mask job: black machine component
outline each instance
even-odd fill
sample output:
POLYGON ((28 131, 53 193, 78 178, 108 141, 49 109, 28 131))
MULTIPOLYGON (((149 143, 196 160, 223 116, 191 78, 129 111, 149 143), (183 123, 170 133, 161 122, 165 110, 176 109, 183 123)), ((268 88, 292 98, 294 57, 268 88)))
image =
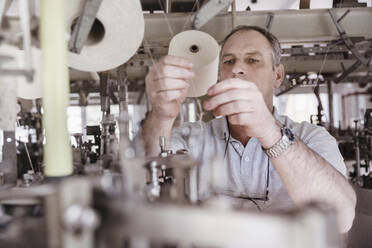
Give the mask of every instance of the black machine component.
POLYGON ((155 11, 176 12, 189 12, 196 11, 204 2, 204 0, 184 0, 180 1, 174 0, 170 1, 164 0, 141 0, 142 8, 145 11, 150 11, 151 14, 155 11))
POLYGON ((101 131, 100 126, 96 125, 98 126, 87 126, 86 128, 86 132, 87 136, 93 136, 94 138, 94 142, 91 141, 93 140, 90 140, 82 145, 88 152, 88 156, 90 160, 91 163, 95 163, 98 160, 101 149, 101 131))
POLYGON ((42 117, 40 113, 36 113, 26 112, 21 111, 18 115, 18 125, 25 127, 28 131, 27 143, 17 139, 17 154, 18 174, 18 178, 20 178, 31 169, 35 173, 42 173, 43 151, 42 147, 43 147, 42 121, 42 117))
POLYGON ((344 131, 338 130, 339 142, 339 149, 345 160, 355 160, 354 169, 350 174, 352 182, 360 187, 368 189, 372 189, 372 176, 371 167, 370 163, 372 162, 372 109, 368 109, 365 113, 364 120, 364 126, 361 128, 359 125, 359 121, 355 120, 355 128, 344 131), (365 172, 366 175, 363 175, 363 171, 365 172))

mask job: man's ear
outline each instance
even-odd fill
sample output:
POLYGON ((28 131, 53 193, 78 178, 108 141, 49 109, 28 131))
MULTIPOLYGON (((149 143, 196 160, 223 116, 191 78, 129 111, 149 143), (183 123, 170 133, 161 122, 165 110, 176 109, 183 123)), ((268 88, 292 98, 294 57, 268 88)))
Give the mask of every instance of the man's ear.
POLYGON ((274 86, 275 88, 279 88, 283 81, 284 81, 285 73, 283 64, 279 64, 279 65, 275 67, 275 79, 274 86))

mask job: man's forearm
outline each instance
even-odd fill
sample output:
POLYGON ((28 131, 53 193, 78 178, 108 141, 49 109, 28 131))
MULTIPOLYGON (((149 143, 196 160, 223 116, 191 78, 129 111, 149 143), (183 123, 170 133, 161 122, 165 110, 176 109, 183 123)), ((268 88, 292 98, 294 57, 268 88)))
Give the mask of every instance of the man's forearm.
POLYGON ((174 121, 174 119, 170 120, 164 120, 157 118, 151 111, 146 119, 142 128, 142 134, 145 145, 146 156, 155 156, 160 153, 159 138, 160 136, 164 136, 166 139, 166 143, 169 147, 171 131, 174 121))
POLYGON ((342 174, 340 173, 325 160, 300 141, 295 141, 297 142, 280 156, 271 160, 274 165, 294 202, 299 205, 311 201, 320 201, 325 202, 336 208, 340 226, 340 232, 347 232, 351 226, 354 217, 356 198, 355 193, 351 186, 342 174))

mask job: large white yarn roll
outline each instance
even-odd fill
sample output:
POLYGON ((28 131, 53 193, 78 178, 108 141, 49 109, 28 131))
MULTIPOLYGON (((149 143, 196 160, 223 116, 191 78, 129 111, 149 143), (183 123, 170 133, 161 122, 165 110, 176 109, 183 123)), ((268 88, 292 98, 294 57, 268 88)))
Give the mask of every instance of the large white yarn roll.
POLYGON ((197 30, 188 30, 180 33, 173 37, 169 46, 168 54, 171 55, 187 58, 191 60, 193 64, 193 69, 195 73, 194 79, 189 82, 191 84, 187 95, 189 97, 198 97, 206 94, 208 88, 217 82, 218 75, 219 53, 220 49, 216 40, 208 34, 197 30))
MULTIPOLYGON (((135 53, 142 42, 144 34, 144 18, 139 0, 103 0, 97 13, 95 23, 80 54, 69 52, 68 57, 68 63, 70 67, 82 71, 103 71, 112 69, 128 61, 135 53)), ((68 31, 72 35, 72 28, 83 8, 84 0, 66 0, 67 27, 68 31)))

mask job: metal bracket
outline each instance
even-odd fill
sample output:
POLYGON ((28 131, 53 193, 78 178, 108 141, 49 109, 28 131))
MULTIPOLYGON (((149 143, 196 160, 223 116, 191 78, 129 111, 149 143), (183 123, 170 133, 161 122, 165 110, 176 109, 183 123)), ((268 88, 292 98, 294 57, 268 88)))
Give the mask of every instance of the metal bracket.
POLYGON ((0 28, 3 28, 5 17, 5 15, 11 4, 13 0, 4 0, 0 2, 0 28))
POLYGON ((69 42, 69 49, 70 51, 75 53, 80 54, 84 44, 88 37, 90 31, 93 25, 97 13, 102 2, 102 0, 85 0, 82 12, 72 32, 72 36, 69 42))
POLYGON ((196 29, 199 29, 212 19, 214 17, 218 14, 225 8, 229 5, 230 5, 233 0, 211 0, 208 2, 200 8, 200 10, 191 17, 191 20, 193 20, 192 27, 196 29))
MULTIPOLYGON (((31 45, 30 20, 30 15, 29 0, 18 0, 20 17, 20 26, 22 31, 23 37, 24 63, 24 68, 20 69, 8 69, 0 68, 0 75, 17 76, 25 76, 30 83, 33 78, 32 60, 31 45)), ((6 13, 10 6, 13 0, 7 0, 0 3, 0 29, 3 27, 6 13)), ((7 56, 0 55, 0 66, 2 61, 6 61, 9 59, 14 59, 7 56)))
POLYGON ((110 109, 110 98, 108 97, 109 93, 108 94, 109 82, 109 76, 108 72, 102 72, 104 73, 100 73, 100 88, 101 106, 101 111, 104 113, 108 112, 109 115, 110 109))
POLYGON ((344 29, 340 23, 345 16, 351 11, 347 10, 340 18, 337 18, 337 16, 334 10, 330 9, 329 8, 329 13, 334 23, 341 38, 344 42, 346 46, 356 58, 357 60, 354 64, 347 69, 338 77, 333 82, 337 83, 341 81, 354 71, 361 65, 365 66, 369 72, 372 72, 372 68, 371 59, 364 56, 359 51, 353 42, 350 38, 346 33, 344 29))
POLYGON ((274 17, 274 14, 273 13, 269 13, 267 17, 266 24, 265 26, 268 31, 270 31, 270 29, 271 29, 274 17))
POLYGON ((33 76, 32 59, 31 44, 31 40, 30 15, 29 0, 20 0, 18 1, 19 5, 20 17, 21 22, 21 26, 23 34, 23 42, 24 56, 25 66, 24 70, 26 71, 26 77, 28 81, 28 82, 32 82, 33 76))
POLYGON ((335 79, 334 78, 334 83, 336 83, 336 84, 340 82, 344 79, 350 74, 358 68, 361 64, 361 63, 358 59, 356 62, 347 69, 346 70, 343 66, 343 72, 340 76, 335 79))

